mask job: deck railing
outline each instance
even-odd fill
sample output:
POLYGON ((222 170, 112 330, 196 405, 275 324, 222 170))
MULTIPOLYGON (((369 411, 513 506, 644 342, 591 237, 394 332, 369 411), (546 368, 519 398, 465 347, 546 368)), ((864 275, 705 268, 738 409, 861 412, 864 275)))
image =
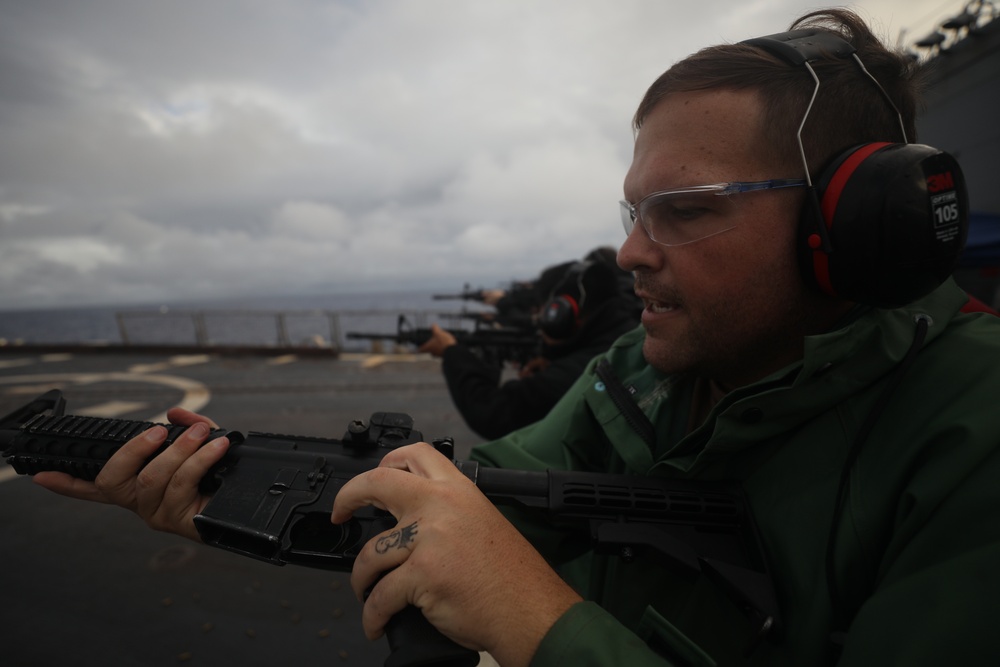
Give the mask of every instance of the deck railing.
POLYGON ((217 347, 257 347, 285 349, 329 349, 340 351, 351 347, 367 350, 369 346, 365 341, 352 341, 345 347, 344 332, 355 330, 395 332, 399 315, 403 315, 416 326, 424 327, 437 314, 426 311, 404 310, 346 310, 342 311, 314 310, 273 311, 265 310, 181 310, 164 309, 145 311, 122 311, 115 314, 122 346, 176 345, 202 348, 217 347))

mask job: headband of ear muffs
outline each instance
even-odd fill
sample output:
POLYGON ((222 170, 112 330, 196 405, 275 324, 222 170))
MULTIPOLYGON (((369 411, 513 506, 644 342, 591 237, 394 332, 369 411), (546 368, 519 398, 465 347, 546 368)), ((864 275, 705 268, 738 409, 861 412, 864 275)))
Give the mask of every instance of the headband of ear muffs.
MULTIPOLYGON (((871 143, 852 147, 832 159, 809 186, 800 221, 797 250, 802 277, 810 285, 833 297, 878 307, 896 308, 923 296, 939 286, 954 270, 966 241, 968 226, 968 195, 963 175, 957 161, 949 154, 926 145, 906 143, 871 143)), ((894 111, 895 105, 854 54, 855 48, 836 34, 818 30, 800 30, 753 39, 743 42, 764 49, 792 65, 806 67, 820 86, 810 62, 824 57, 855 58, 862 73, 876 85, 894 111)))
POLYGON ((566 274, 548 300, 542 307, 536 324, 541 332, 552 339, 564 340, 572 337, 580 327, 580 313, 586 302, 586 291, 583 285, 584 274, 591 265, 591 262, 578 262, 570 267, 566 274))

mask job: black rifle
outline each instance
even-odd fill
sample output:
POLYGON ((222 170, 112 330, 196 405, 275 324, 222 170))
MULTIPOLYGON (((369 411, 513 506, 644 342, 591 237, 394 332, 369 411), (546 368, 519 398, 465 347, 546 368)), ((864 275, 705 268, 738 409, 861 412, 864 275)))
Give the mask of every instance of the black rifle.
MULTIPOLYGON (((494 504, 518 506, 548 517, 561 529, 587 530, 595 550, 619 555, 628 562, 649 551, 682 574, 711 577, 754 623, 753 645, 779 625, 776 599, 753 521, 739 485, 620 475, 552 470, 541 472, 487 468, 470 461, 454 462, 494 504)), ((228 436, 232 444, 224 457, 201 481, 202 491, 213 496, 194 522, 201 538, 207 544, 278 565, 292 564, 349 572, 362 546, 371 538, 396 526, 393 516, 373 507, 360 508, 344 525, 331 524, 330 516, 337 491, 352 477, 377 466, 388 450, 424 439, 407 414, 379 412, 368 421, 352 421, 341 439, 216 430, 209 437, 228 436)), ((52 390, 0 420, 0 451, 19 475, 54 470, 92 481, 106 462, 125 442, 154 425, 148 422, 67 415, 61 391, 52 390)), ((454 644, 431 626, 413 606, 391 619, 386 630, 391 652, 385 667, 420 665, 475 665, 479 655, 454 644)), ((453 442, 446 437, 431 444, 453 460, 453 442)), ((186 429, 165 424, 169 433, 163 449, 186 429)))
POLYGON ((483 292, 485 290, 471 290, 467 288, 460 293, 454 294, 436 294, 432 295, 432 300, 470 300, 484 302, 485 300, 483 292))
MULTIPOLYGON (((507 361, 514 361, 522 364, 537 356, 540 350, 541 340, 536 332, 517 327, 495 327, 482 324, 472 330, 460 329, 448 329, 458 343, 465 345, 486 361, 500 366, 507 361)), ((413 328, 404 315, 399 315, 396 332, 346 332, 345 337, 349 340, 384 340, 402 344, 421 345, 431 338, 432 332, 430 328, 413 328)))
POLYGON ((471 311, 463 310, 455 312, 441 312, 436 315, 441 319, 462 320, 468 320, 474 322, 477 327, 489 325, 497 321, 497 314, 489 311, 471 311))
MULTIPOLYGON (((436 294, 432 295, 432 299, 437 300, 469 300, 485 302, 484 292, 491 291, 482 288, 478 289, 471 289, 467 282, 461 292, 456 294, 436 294)), ((506 288, 502 288, 508 297, 512 297, 518 299, 525 299, 534 296, 534 289, 533 282, 529 281, 516 281, 506 288)))
POLYGON ((526 336, 534 334, 539 330, 536 320, 529 312, 510 309, 504 312, 474 311, 442 312, 437 314, 439 318, 443 319, 472 321, 477 329, 488 327, 499 327, 512 331, 520 331, 526 336))
MULTIPOLYGON (((489 321, 506 327, 519 328, 529 331, 535 331, 535 315, 546 299, 543 295, 539 295, 533 281, 514 281, 504 290, 505 294, 493 306, 495 313, 490 314, 490 319, 484 318, 477 314, 467 314, 467 318, 482 321, 489 321)), ((464 291, 458 294, 435 294, 432 299, 439 300, 456 299, 471 300, 485 302, 484 294, 485 290, 470 290, 466 283, 464 291)))

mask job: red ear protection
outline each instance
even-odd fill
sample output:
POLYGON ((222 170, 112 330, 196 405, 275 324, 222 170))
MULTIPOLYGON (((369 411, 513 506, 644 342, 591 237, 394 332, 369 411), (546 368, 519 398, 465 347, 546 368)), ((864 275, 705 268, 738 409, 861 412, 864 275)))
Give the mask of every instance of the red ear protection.
MULTIPOLYGON (((810 183, 800 221, 798 245, 799 266, 805 282, 834 297, 878 307, 899 307, 931 292, 953 272, 966 241, 968 226, 968 195, 961 169, 953 156, 929 146, 906 143, 871 143, 853 147, 839 155, 810 183)), ((901 138, 906 142, 904 122, 891 98, 858 58, 852 45, 834 33, 810 28, 751 39, 742 43, 763 49, 793 66, 806 68, 816 84, 802 123, 803 127, 822 83, 810 63, 825 58, 854 58, 860 73, 868 78, 899 117, 901 138)), ((808 180, 810 171, 799 128, 798 142, 808 180)))
POLYGON ((570 295, 562 294, 551 299, 545 304, 538 318, 538 327, 548 337, 559 340, 570 338, 578 328, 580 307, 575 298, 570 295))
POLYGON ((831 296, 879 307, 898 307, 925 295, 942 283, 953 272, 967 237, 968 199, 963 175, 957 161, 947 153, 925 145, 874 143, 856 146, 836 157, 810 188, 801 218, 798 243, 800 268, 805 281, 831 296))
POLYGON ((571 338, 580 327, 580 312, 586 300, 586 291, 583 284, 584 275, 593 264, 589 262, 578 262, 571 266, 552 294, 554 294, 542 307, 537 320, 538 329, 548 337, 559 340, 571 338))

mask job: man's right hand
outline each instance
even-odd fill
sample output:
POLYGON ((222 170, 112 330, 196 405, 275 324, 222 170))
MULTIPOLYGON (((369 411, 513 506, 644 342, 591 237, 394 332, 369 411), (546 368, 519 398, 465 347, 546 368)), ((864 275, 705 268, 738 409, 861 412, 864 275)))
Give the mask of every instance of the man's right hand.
POLYGON ((118 505, 137 513, 151 528, 178 534, 196 541, 201 541, 192 519, 204 509, 210 497, 199 493, 198 485, 210 468, 222 458, 229 446, 229 440, 224 436, 205 443, 205 439, 216 425, 207 418, 187 410, 175 407, 166 414, 170 423, 190 427, 165 450, 147 465, 143 465, 164 442, 167 436, 167 429, 157 425, 128 441, 111 457, 93 482, 78 479, 64 473, 49 471, 36 473, 32 479, 41 486, 59 494, 74 498, 118 505))
POLYGON ((568 609, 582 598, 553 571, 543 557, 454 463, 425 442, 389 450, 377 466, 348 480, 336 495, 331 520, 342 525, 361 507, 374 506, 392 513, 398 525, 370 539, 355 558, 350 584, 363 604, 362 624, 370 640, 381 636, 389 619, 409 605, 417 606, 432 625, 461 646, 490 653, 501 665, 527 666, 546 633, 568 609))

